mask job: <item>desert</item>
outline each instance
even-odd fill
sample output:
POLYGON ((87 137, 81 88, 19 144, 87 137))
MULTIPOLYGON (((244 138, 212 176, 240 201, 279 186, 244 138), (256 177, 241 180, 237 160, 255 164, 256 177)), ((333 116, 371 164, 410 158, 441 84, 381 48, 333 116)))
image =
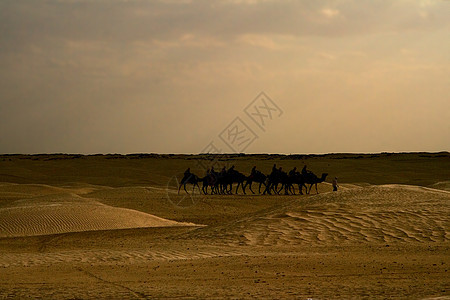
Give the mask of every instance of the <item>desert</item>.
POLYGON ((268 174, 273 164, 288 168, 306 166, 315 173, 328 172, 330 177, 306 195, 260 194, 254 185, 255 195, 247 189, 246 194, 202 194, 188 185, 188 194, 182 189, 179 194, 173 180, 188 168, 202 176, 205 172, 197 162, 208 162, 211 156, 142 154, 136 155, 0 155, 0 297, 6 299, 40 298, 44 299, 127 299, 210 298, 383 299, 446 299, 450 297, 450 282, 448 274, 449 247, 450 153, 406 153, 299 155, 222 155, 216 165, 231 166, 248 175, 253 166, 268 174), (339 191, 332 192, 331 177, 339 176, 339 191))
POLYGON ((294 0, 64 0, 26 1, 0 0, 0 299, 450 299, 450 58, 450 0, 294 0))

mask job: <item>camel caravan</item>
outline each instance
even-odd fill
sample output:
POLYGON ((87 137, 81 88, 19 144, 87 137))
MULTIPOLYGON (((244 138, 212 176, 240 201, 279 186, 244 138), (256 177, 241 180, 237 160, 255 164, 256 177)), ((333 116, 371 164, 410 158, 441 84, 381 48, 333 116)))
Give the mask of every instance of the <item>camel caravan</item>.
POLYGON ((253 167, 249 176, 247 176, 234 169, 234 165, 228 170, 224 167, 220 172, 216 172, 213 167, 208 169, 205 177, 200 177, 192 173, 189 167, 184 173, 183 178, 179 184, 178 193, 180 193, 182 185, 187 194, 186 184, 193 184, 193 194, 196 187, 206 195, 210 191, 211 194, 232 194, 233 184, 237 183, 235 194, 238 194, 240 186, 245 195, 248 186, 250 190, 254 195, 255 193, 252 188, 253 183, 259 183, 258 191, 261 195, 261 186, 265 187, 262 194, 279 194, 283 189, 285 195, 296 194, 296 186, 298 186, 299 194, 303 195, 303 188, 305 189, 305 193, 309 194, 314 185, 318 195, 317 184, 325 181, 328 174, 324 173, 319 177, 307 169, 305 165, 301 172, 298 172, 296 167, 287 173, 283 171, 281 167, 278 167, 274 164, 270 175, 266 175, 256 169, 256 166, 253 167), (200 189, 200 183, 202 186, 200 189))

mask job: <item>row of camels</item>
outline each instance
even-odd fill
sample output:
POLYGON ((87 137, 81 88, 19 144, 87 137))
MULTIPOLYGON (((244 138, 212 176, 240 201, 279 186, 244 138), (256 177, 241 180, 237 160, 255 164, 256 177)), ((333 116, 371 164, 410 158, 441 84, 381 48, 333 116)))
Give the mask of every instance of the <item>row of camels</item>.
POLYGON ((211 194, 232 194, 233 184, 237 182, 236 191, 237 195, 240 187, 245 195, 247 186, 254 195, 255 193, 252 188, 252 183, 259 183, 259 192, 261 195, 261 187, 264 186, 263 194, 279 194, 284 188, 284 194, 296 194, 295 186, 298 186, 299 194, 303 195, 303 187, 307 195, 310 193, 313 186, 315 186, 316 192, 318 194, 317 184, 325 181, 328 174, 324 173, 319 177, 304 167, 300 173, 295 168, 287 173, 274 165, 270 174, 266 175, 256 169, 256 166, 251 169, 251 175, 247 176, 234 169, 234 165, 226 171, 225 166, 220 173, 213 170, 214 168, 208 169, 206 176, 200 177, 192 173, 189 167, 184 173, 183 179, 179 182, 178 193, 180 193, 182 185, 187 194, 186 184, 193 184, 193 194, 196 187, 206 195, 209 187, 211 194), (202 188, 199 187, 201 182, 202 188), (309 183, 309 189, 307 186, 309 183))

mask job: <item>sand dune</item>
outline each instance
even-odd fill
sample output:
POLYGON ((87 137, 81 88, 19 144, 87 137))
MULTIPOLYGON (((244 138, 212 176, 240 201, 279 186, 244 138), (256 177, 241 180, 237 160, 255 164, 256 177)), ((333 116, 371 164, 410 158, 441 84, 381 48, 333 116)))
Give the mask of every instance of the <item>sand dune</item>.
POLYGON ((41 184, 18 184, 4 183, 0 183, 0 193, 14 192, 19 193, 26 194, 32 196, 41 195, 54 194, 59 192, 65 192, 65 189, 53 186, 41 184))
POLYGON ((329 172, 328 182, 336 175, 340 183, 339 192, 332 192, 331 183, 324 182, 318 186, 320 194, 301 195, 254 195, 247 189, 247 195, 188 195, 182 190, 179 196, 174 175, 190 167, 197 175, 205 172, 196 167, 198 156, 133 155, 129 156, 109 155, 78 156, 66 155, 3 156, 0 160, 0 181, 0 299, 187 299, 387 299, 448 299, 450 294, 449 263, 450 195, 448 170, 450 166, 448 153, 430 154, 386 154, 376 155, 281 156, 277 155, 243 156, 239 154, 226 157, 220 154, 218 164, 232 163, 246 175, 254 165, 267 174, 275 163, 287 170, 305 165, 315 172, 329 172), (424 187, 399 185, 390 183, 422 185, 424 187), (194 223, 208 226, 186 226, 194 223))
POLYGON ((343 184, 338 192, 331 192, 331 184, 324 183, 319 186, 320 193, 300 196, 227 195, 199 196, 197 205, 180 209, 169 202, 165 191, 158 187, 108 187, 70 183, 61 186, 0 184, 0 271, 0 298, 73 298, 90 299, 118 297, 134 299, 143 298, 175 298, 185 296, 187 290, 193 298, 210 298, 212 289, 219 298, 239 298, 243 295, 251 295, 257 298, 364 298, 379 295, 383 298, 400 295, 445 296, 448 286, 446 278, 450 222, 450 192, 433 188, 401 185, 368 186, 364 184, 343 184), (224 215, 206 227, 194 226, 191 222, 197 223, 224 215), (206 279, 205 287, 191 290, 206 279))
MULTIPOLYGON (((263 245, 349 243, 391 242, 408 241, 414 242, 429 241, 443 242, 448 240, 450 192, 422 187, 399 185, 391 185, 362 187, 358 185, 345 184, 338 193, 328 192, 310 196, 286 197, 283 203, 272 209, 266 210, 239 221, 224 225, 201 229, 189 234, 198 237, 207 237, 235 244, 263 245)), ((63 187, 56 187, 45 185, 35 185, 0 184, 0 194, 3 199, 10 199, 0 207, 0 237, 39 235, 83 231, 163 226, 178 226, 186 224, 157 217, 153 215, 134 210, 109 206, 98 202, 119 203, 133 199, 137 201, 147 201, 153 195, 147 188, 141 187, 111 188, 78 184, 70 184, 63 187), (91 198, 81 197, 71 191, 77 192, 91 198)), ((151 205, 153 211, 161 211, 157 204, 164 205, 161 201, 153 201, 151 205)), ((330 190, 329 184, 323 184, 318 190, 325 191, 330 190)))
POLYGON ((204 228, 188 234, 196 238, 206 238, 231 244, 250 245, 316 245, 390 243, 407 242, 444 242, 449 240, 450 218, 450 193, 437 190, 411 186, 390 185, 350 189, 335 193, 325 193, 305 198, 301 198, 287 202, 282 207, 262 212, 241 221, 213 228, 204 228))
POLYGON ((63 185, 58 186, 54 186, 43 184, 26 184, 4 183, 0 183, 0 199, 4 199, 9 194, 13 194, 22 195, 23 198, 37 196, 54 194, 61 193, 67 193, 67 192, 79 195, 87 194, 99 190, 110 189, 109 187, 90 185, 92 184, 78 183, 67 183, 63 185))
POLYGON ((149 214, 129 209, 113 207, 102 204, 92 199, 83 198, 74 194, 63 193, 34 197, 15 201, 7 206, 0 208, 0 237, 12 237, 23 236, 44 235, 71 232, 148 227, 179 226, 194 225, 187 223, 182 223, 165 219, 149 214))
POLYGON ((0 183, 0 207, 3 206, 8 205, 11 201, 15 201, 21 199, 25 199, 44 195, 48 195, 67 192, 65 189, 55 187, 47 185, 37 184, 18 184, 4 183, 0 183))

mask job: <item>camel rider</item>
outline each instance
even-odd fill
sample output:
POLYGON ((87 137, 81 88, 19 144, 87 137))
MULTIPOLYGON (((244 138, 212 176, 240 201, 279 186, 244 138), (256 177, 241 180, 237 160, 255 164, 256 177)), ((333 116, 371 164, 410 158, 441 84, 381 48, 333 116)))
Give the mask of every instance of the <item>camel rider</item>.
POLYGON ((222 175, 226 174, 226 167, 224 166, 221 171, 220 174, 221 175, 222 175))
POLYGON ((256 166, 254 166, 251 171, 251 173, 253 176, 256 172, 256 166))
POLYGON ((212 165, 210 172, 211 179, 212 178, 214 179, 217 178, 218 174, 219 173, 215 172, 214 168, 212 165))
POLYGON ((274 164, 272 168, 272 171, 268 177, 272 179, 272 180, 276 177, 278 173, 278 169, 276 168, 276 164, 274 164))
POLYGON ((297 170, 295 166, 290 172, 289 170, 289 176, 291 176, 291 177, 295 175, 296 174, 296 170, 297 170))
POLYGON ((191 174, 190 169, 189 167, 184 173, 184 176, 187 177, 191 174))
POLYGON ((305 165, 302 170, 302 172, 301 170, 302 175, 307 175, 312 174, 312 172, 308 170, 307 171, 307 166, 305 165))
POLYGON ((307 168, 306 170, 307 166, 305 165, 302 169, 301 173, 304 175, 308 174, 307 173, 307 168))
POLYGON ((234 167, 236 166, 232 165, 228 171, 229 173, 234 171, 234 167))
POLYGON ((274 164, 272 168, 272 173, 276 173, 277 169, 276 164, 274 164))

